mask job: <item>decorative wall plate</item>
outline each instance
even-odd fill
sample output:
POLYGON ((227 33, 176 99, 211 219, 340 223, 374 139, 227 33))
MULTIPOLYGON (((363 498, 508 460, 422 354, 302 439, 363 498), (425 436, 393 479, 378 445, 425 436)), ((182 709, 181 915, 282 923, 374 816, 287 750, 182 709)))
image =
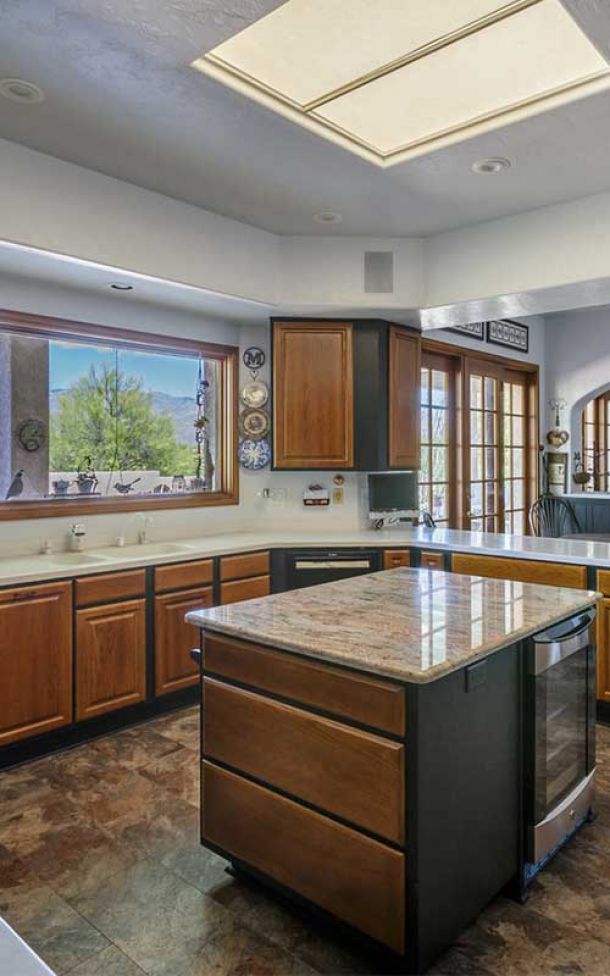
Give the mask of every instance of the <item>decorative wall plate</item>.
POLYGON ((265 439, 255 441, 251 439, 246 439, 239 445, 238 455, 240 463, 244 469, 255 471, 260 470, 268 465, 271 459, 271 448, 269 442, 265 439))
POLYGON ((261 381, 254 381, 246 384, 241 391, 241 400, 244 405, 251 408, 259 408, 263 406, 268 402, 269 396, 269 390, 266 384, 261 381))
POLYGON ((259 347, 252 346, 254 347, 249 347, 243 352, 242 361, 247 369, 256 371, 260 370, 266 361, 266 356, 264 351, 259 347))
POLYGON ((252 440, 259 440, 264 437, 269 433, 270 425, 270 418, 269 413, 265 410, 253 409, 251 408, 244 411, 240 417, 240 429, 243 436, 252 440))
POLYGON ((47 431, 46 424, 41 419, 29 418, 20 424, 17 434, 20 443, 24 450, 31 452, 35 452, 45 445, 47 440, 47 431))

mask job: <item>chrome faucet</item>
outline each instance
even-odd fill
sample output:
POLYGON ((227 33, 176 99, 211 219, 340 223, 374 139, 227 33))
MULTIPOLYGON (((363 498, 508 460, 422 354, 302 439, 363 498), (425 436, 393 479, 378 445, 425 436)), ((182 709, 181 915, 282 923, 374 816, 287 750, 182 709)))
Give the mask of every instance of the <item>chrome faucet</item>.
POLYGON ((85 525, 81 523, 76 522, 71 524, 69 537, 70 545, 70 550, 76 552, 81 552, 84 547, 84 541, 86 534, 85 525))

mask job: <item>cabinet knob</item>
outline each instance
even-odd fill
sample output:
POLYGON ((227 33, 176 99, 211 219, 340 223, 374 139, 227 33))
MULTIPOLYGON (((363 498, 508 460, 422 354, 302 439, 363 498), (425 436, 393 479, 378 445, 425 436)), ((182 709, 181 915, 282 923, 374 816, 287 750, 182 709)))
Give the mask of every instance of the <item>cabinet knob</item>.
POLYGON ((190 650, 190 656, 194 663, 200 665, 202 656, 201 651, 198 647, 190 650))

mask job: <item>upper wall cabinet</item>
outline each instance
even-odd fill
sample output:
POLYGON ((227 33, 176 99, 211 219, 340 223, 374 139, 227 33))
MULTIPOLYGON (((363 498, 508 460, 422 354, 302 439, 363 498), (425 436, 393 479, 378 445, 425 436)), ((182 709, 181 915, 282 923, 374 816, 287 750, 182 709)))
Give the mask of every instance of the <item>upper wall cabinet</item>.
POLYGON ((419 409, 420 341, 418 333, 380 321, 355 321, 273 321, 273 351, 274 469, 349 469, 373 471, 394 468, 416 468, 419 463, 419 409))
POLYGON ((352 468, 354 461, 353 325, 345 322, 287 322, 275 324, 273 360, 274 396, 274 467, 287 468, 352 468))

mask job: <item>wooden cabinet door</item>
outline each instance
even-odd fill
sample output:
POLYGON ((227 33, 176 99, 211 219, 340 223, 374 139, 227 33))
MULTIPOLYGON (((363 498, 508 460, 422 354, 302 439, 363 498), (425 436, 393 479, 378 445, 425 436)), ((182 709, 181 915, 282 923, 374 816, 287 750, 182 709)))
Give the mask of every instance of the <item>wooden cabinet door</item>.
POLYGON ((19 739, 43 733, 72 722, 72 608, 71 585, 68 581, 41 585, 27 586, 0 591, 0 746, 19 739))
POLYGON ((401 468, 418 468, 420 463, 420 385, 421 343, 419 337, 397 327, 391 327, 389 341, 389 402, 388 406, 389 426, 389 466, 401 468))
POLYGON ((605 599, 597 604, 597 696, 598 700, 610 702, 610 599, 605 599))
POLYGON ((76 614, 76 719, 80 720, 96 716, 143 701, 146 696, 146 626, 145 599, 98 606, 94 608, 78 610, 76 614))
POLYGON ((274 392, 274 465, 278 468, 348 468, 353 467, 354 413, 353 362, 353 343, 352 324, 345 322, 288 322, 274 324, 273 376, 274 392))
POLYGON ((213 593, 212 586, 155 596, 155 692, 157 697, 197 683, 199 679, 199 666, 192 661, 190 654, 191 649, 198 646, 199 636, 197 628, 185 622, 185 616, 188 611, 213 606, 213 593))

